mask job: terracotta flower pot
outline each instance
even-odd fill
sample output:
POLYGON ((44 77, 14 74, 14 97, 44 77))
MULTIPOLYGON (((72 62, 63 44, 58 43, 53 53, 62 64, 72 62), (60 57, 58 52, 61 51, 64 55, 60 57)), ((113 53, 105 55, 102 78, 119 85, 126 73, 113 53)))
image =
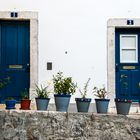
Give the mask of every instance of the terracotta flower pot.
POLYGON ((30 106, 31 100, 27 99, 22 99, 21 102, 21 108, 20 109, 26 110, 30 110, 30 106))

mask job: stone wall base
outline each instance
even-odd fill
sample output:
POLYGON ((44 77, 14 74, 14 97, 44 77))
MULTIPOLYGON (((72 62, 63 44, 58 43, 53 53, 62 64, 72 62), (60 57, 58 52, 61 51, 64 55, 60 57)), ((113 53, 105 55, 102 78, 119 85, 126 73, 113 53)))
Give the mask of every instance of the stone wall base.
POLYGON ((0 140, 55 140, 139 140, 140 138, 140 115, 134 116, 112 115, 106 115, 100 114, 102 115, 91 113, 66 113, 47 111, 20 111, 22 110, 17 111, 17 110, 13 111, 1 110, 0 113, 0 140))

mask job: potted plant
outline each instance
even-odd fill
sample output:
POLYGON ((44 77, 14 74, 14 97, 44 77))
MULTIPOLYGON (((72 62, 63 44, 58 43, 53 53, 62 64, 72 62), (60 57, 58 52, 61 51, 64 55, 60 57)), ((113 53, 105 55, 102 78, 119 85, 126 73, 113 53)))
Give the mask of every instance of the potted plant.
POLYGON ((94 95, 97 97, 99 97, 95 99, 96 106, 97 112, 98 113, 107 113, 108 111, 108 106, 110 99, 106 99, 107 93, 106 89, 105 88, 105 87, 102 88, 94 87, 93 90, 94 95))
POLYGON ((20 103, 21 107, 20 109, 26 110, 30 110, 31 99, 30 101, 29 96, 29 94, 27 90, 26 90, 22 92, 21 93, 21 98, 22 98, 20 103))
POLYGON ((83 92, 80 88, 79 91, 80 92, 82 97, 80 98, 75 98, 76 103, 77 107, 77 111, 80 112, 88 112, 90 103, 91 102, 91 98, 86 98, 87 94, 87 89, 90 79, 89 77, 87 81, 88 82, 86 82, 84 87, 83 90, 83 92))
POLYGON ((117 114, 128 115, 129 113, 130 108, 132 101, 133 100, 125 99, 120 99, 116 98, 115 101, 116 106, 117 114))
POLYGON ((15 109, 16 101, 13 97, 8 97, 5 101, 6 109, 15 109))
POLYGON ((55 91, 54 96, 56 108, 56 112, 57 111, 67 112, 70 100, 71 94, 73 94, 76 90, 77 85, 72 81, 72 77, 64 77, 62 72, 59 72, 55 75, 53 75, 54 93, 55 91))
POLYGON ((49 86, 43 87, 41 84, 40 87, 37 85, 34 86, 36 87, 35 90, 37 97, 35 98, 36 100, 37 110, 47 110, 50 99, 49 97, 48 99, 48 96, 50 92, 48 89, 49 86))

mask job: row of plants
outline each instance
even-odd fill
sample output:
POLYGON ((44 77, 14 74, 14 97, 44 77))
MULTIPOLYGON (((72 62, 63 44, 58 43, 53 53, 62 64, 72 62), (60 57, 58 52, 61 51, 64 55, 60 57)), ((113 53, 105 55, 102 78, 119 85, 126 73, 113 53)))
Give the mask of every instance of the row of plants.
MULTIPOLYGON (((53 76, 53 80, 55 95, 54 93, 56 107, 56 111, 65 111, 65 113, 68 109, 69 102, 71 95, 72 94, 76 91, 77 85, 77 84, 73 82, 71 77, 64 77, 62 72, 58 72, 56 76, 53 76), (65 81, 69 81, 68 83, 65 81)), ((97 113, 107 113, 108 111, 108 107, 110 99, 108 99, 106 98, 108 93, 105 88, 105 87, 100 88, 96 87, 94 87, 93 90, 94 95, 97 97, 95 100, 96 107, 97 113)), ((81 94, 81 98, 76 98, 77 111, 80 112, 88 112, 90 103, 91 102, 91 98, 87 98, 87 91, 88 85, 90 81, 90 77, 85 84, 83 90, 79 89, 79 91, 81 94)), ((131 100, 123 99, 116 99, 114 100, 116 105, 117 114, 120 114, 127 115, 129 112, 132 101, 131 100)))
MULTIPOLYGON (((67 112, 71 96, 71 95, 75 93, 77 88, 77 85, 74 81, 73 83, 72 77, 64 77, 62 72, 59 72, 55 75, 53 75, 53 86, 54 92, 53 90, 56 109, 56 111, 58 111, 67 112)), ((36 99, 37 110, 47 110, 48 106, 50 100, 49 95, 52 92, 49 90, 49 86, 51 85, 47 85, 46 87, 35 85, 35 89, 36 99)), ((97 113, 107 113, 108 111, 108 107, 110 99, 106 99, 108 93, 107 92, 105 88, 106 87, 99 88, 94 86, 93 91, 92 91, 97 98, 95 100, 96 105, 97 113)), ((76 103, 78 112, 88 112, 91 101, 91 98, 87 98, 87 94, 89 82, 90 82, 90 77, 85 84, 83 90, 79 89, 79 91, 81 94, 81 98, 75 98, 76 103)), ((129 109, 132 101, 130 100, 125 100, 115 99, 117 112, 118 114, 122 114, 126 115, 129 113, 129 109), (127 106, 127 109, 123 109, 124 107, 126 108, 127 106)), ((31 99, 30 101, 28 95, 29 95, 27 91, 23 91, 25 92, 22 92, 21 109, 29 110, 30 108, 31 99)), ((15 107, 13 107, 9 106, 11 107, 6 107, 6 109, 15 109, 15 107)), ((8 101, 10 100, 6 100, 6 106, 8 101)))

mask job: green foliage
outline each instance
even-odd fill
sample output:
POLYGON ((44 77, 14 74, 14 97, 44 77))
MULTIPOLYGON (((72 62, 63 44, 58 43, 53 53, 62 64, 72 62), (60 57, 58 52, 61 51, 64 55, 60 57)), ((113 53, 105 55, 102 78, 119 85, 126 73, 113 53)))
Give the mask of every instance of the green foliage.
POLYGON ((16 100, 12 97, 7 97, 6 100, 16 100))
POLYGON ((83 92, 80 88, 79 91, 81 94, 82 98, 86 98, 87 93, 87 89, 90 81, 90 78, 88 78, 88 79, 84 86, 83 90, 83 92))
POLYGON ((48 96, 50 92, 51 91, 48 91, 49 86, 43 87, 41 84, 40 87, 38 85, 34 85, 36 86, 35 91, 38 98, 48 98, 48 96))
POLYGON ((54 88, 54 92, 57 94, 64 95, 62 94, 66 95, 69 94, 73 94, 76 90, 77 84, 76 84, 72 81, 72 77, 64 77, 62 72, 58 72, 55 76, 53 74, 53 80, 54 88))
POLYGON ((0 79, 0 89, 4 88, 5 87, 9 84, 10 80, 10 77, 5 77, 7 78, 0 79))
POLYGON ((100 88, 94 87, 93 89, 93 93, 96 93, 94 95, 97 97, 101 99, 105 99, 106 95, 107 97, 107 92, 105 88, 106 87, 100 88))
POLYGON ((25 88, 25 91, 22 91, 21 94, 21 98, 24 99, 29 99, 29 94, 27 90, 25 88))

